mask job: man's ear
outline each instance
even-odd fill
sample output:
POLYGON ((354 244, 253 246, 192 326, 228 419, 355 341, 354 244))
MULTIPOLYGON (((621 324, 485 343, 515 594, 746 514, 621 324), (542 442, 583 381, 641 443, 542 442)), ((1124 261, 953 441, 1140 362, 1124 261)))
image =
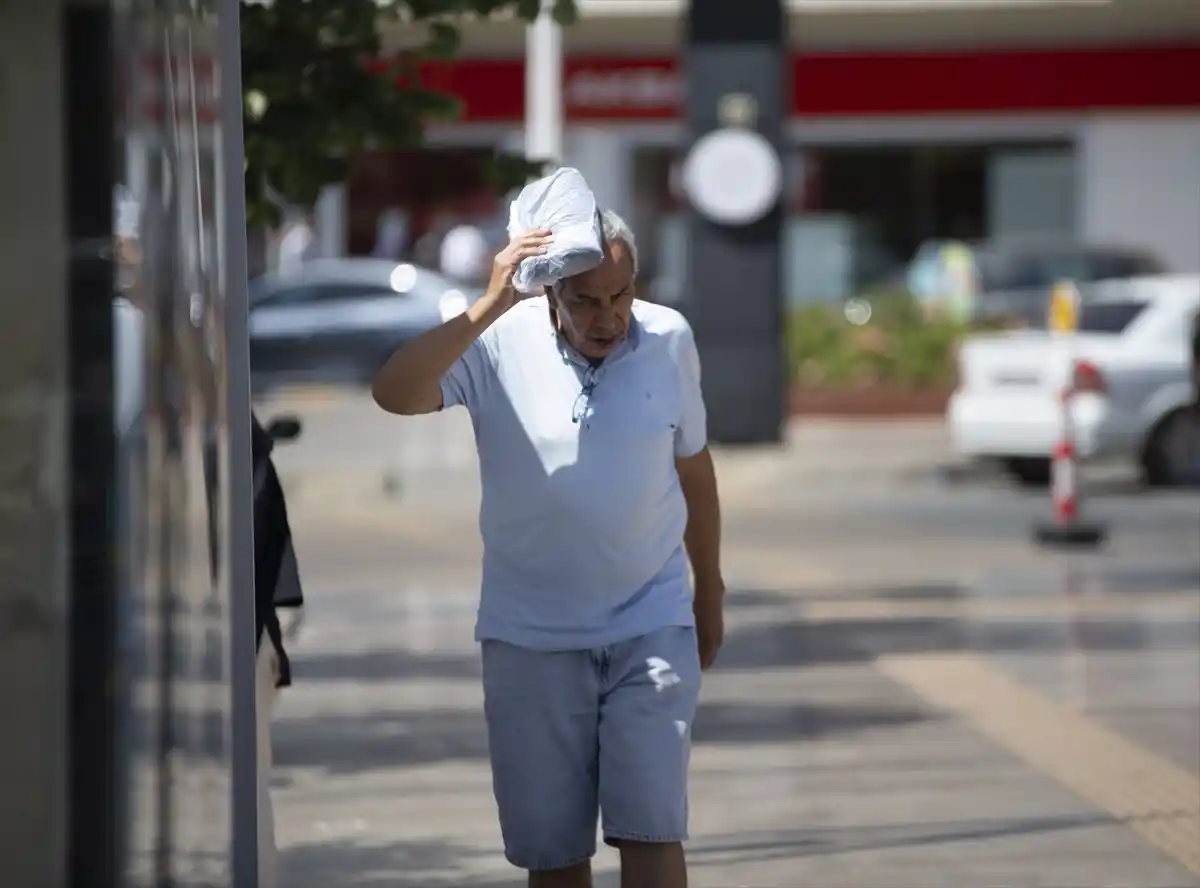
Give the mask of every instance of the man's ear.
POLYGON ((557 286, 544 286, 544 290, 546 294, 549 311, 553 326, 557 329, 561 330, 561 323, 558 310, 559 300, 557 295, 558 291, 557 286))

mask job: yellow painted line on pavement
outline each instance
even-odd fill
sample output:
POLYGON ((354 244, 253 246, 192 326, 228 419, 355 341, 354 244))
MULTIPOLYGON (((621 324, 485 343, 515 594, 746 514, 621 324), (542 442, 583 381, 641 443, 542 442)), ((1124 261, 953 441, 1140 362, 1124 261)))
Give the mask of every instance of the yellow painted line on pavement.
POLYGON ((1072 709, 1026 687, 997 666, 970 654, 941 654, 883 657, 875 662, 882 673, 916 693, 934 707, 956 714, 990 739, 1128 826, 1139 836, 1195 874, 1200 875, 1200 779, 1184 769, 1148 751, 1072 709))

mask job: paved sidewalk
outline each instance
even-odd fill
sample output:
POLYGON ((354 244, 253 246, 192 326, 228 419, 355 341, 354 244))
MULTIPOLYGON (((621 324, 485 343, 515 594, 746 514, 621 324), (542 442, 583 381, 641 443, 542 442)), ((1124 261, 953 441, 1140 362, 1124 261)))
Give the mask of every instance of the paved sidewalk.
MULTIPOLYGON (((441 515, 477 501, 477 469, 471 423, 464 410, 413 418, 392 417, 379 410, 365 394, 349 393, 315 401, 296 395, 260 400, 258 407, 261 418, 293 413, 301 417, 305 427, 299 444, 278 447, 275 458, 291 499, 341 513, 407 508, 411 503, 441 515)), ((727 496, 749 497, 786 477, 789 484, 826 485, 852 482, 864 484, 929 474, 951 458, 949 441, 942 422, 928 419, 873 422, 796 419, 789 425, 787 447, 714 448, 723 488, 727 496)))
MULTIPOLYGON (((1108 551, 1067 562, 1031 548, 1028 531, 1046 498, 987 488, 943 489, 926 476, 949 452, 941 424, 797 423, 787 448, 717 452, 725 510, 728 640, 717 669, 708 676, 694 732, 692 888, 961 888, 981 885, 1052 888, 1180 888, 1200 885, 1200 558, 1194 543, 1200 497, 1106 491, 1087 506, 1114 526, 1108 551)), ((360 400, 308 403, 302 442, 277 452, 292 508, 309 605, 305 632, 295 652, 296 685, 281 699, 276 729, 276 803, 286 888, 516 888, 524 882, 503 860, 490 785, 473 624, 481 552, 475 522, 478 488, 468 422, 462 411, 410 420, 388 418, 360 400)), ((615 855, 604 849, 597 859, 599 888, 616 888, 615 855)))
MULTIPOLYGON (((730 595, 728 642, 718 669, 709 675, 694 731, 692 888, 880 888, 981 885, 1064 888, 1181 888, 1200 884, 1200 763, 1191 751, 1200 748, 1200 573, 1183 534, 1151 526, 1158 550, 1136 535, 1095 568, 1087 589, 1064 590, 1058 573, 1035 561, 1012 562, 1021 550, 977 516, 973 499, 954 506, 953 523, 978 536, 921 539, 937 509, 900 491, 907 518, 893 522, 874 500, 837 497, 805 514, 781 496, 730 510, 730 559, 747 567, 766 557, 775 566, 730 595), (869 546, 838 546, 853 527, 869 528, 869 546), (989 545, 1008 569, 986 568, 989 545)), ((282 700, 277 725, 277 810, 287 888, 519 887, 523 881, 503 860, 491 792, 472 622, 476 598, 478 548, 467 531, 432 545, 451 525, 435 522, 426 537, 378 522, 349 522, 300 506, 296 524, 311 603, 306 633, 296 653, 297 684, 282 700)), ((1194 508, 1191 500, 1128 507, 1155 520, 1194 508)), ((597 859, 599 888, 616 888, 615 855, 604 849, 597 859)))
MULTIPOLYGON (((891 610, 896 629, 886 630, 870 618, 870 603, 856 621, 806 613, 803 601, 743 594, 730 599, 730 637, 721 668, 709 677, 696 727, 693 772, 693 884, 701 888, 743 885, 761 888, 1003 885, 1179 887, 1198 883, 1180 862, 1153 848, 1126 824, 978 732, 969 714, 948 714, 931 703, 926 685, 896 681, 910 657, 891 654, 888 677, 876 664, 876 652, 896 647, 877 638, 882 631, 928 632, 928 615, 908 623, 891 610)), ((476 656, 468 634, 475 592, 444 580, 434 588, 347 592, 319 610, 297 661, 298 685, 283 701, 277 731, 279 825, 289 888, 520 884, 502 859, 489 781, 476 656)), ((1137 808, 1143 796, 1172 791, 1154 783, 1117 795, 1137 808)), ((1190 785, 1175 786, 1192 824, 1198 811, 1186 802, 1190 785)), ((1053 731, 1060 715, 1040 713, 1042 729, 1053 731)), ((610 875, 616 858, 602 851, 598 866, 610 875)), ((1196 619, 1184 601, 1173 613, 1196 619)))

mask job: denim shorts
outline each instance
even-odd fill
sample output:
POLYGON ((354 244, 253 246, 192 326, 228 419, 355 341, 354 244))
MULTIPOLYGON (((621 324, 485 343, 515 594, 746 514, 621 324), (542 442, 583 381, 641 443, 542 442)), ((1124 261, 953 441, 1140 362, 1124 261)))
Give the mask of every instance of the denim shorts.
POLYGON ((683 842, 687 837, 687 777, 690 749, 690 729, 697 705, 701 679, 695 630, 689 627, 669 627, 630 640, 591 650, 539 651, 490 640, 482 643, 483 680, 493 781, 507 860, 525 870, 561 869, 586 860, 595 854, 598 815, 606 843, 617 845, 624 841, 656 843, 683 842))

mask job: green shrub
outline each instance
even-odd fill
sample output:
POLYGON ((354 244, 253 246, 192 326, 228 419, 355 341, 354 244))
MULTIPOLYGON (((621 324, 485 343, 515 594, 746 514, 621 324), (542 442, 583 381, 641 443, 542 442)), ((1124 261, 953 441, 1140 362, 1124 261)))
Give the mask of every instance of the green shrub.
POLYGON ((940 387, 954 383, 957 346, 967 328, 950 318, 927 314, 908 292, 884 292, 866 296, 872 307, 871 318, 865 325, 857 326, 847 321, 842 305, 818 304, 799 307, 789 311, 787 330, 787 351, 793 380, 801 386, 815 388, 859 388, 879 386, 913 389, 940 387))

